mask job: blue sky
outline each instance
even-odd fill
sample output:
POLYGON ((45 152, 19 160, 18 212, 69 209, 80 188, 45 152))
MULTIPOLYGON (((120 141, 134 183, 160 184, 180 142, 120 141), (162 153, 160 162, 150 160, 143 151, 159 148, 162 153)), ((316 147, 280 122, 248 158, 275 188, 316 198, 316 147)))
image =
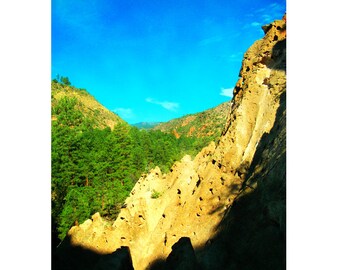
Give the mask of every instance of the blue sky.
POLYGON ((145 121, 165 121, 208 109, 231 99, 232 90, 237 80, 243 55, 254 41, 264 36, 261 26, 277 19, 281 19, 286 9, 286 1, 264 0, 260 1, 194 0, 159 1, 119 0, 52 0, 52 64, 51 75, 54 79, 57 74, 68 77, 74 86, 87 89, 98 101, 110 110, 115 112, 130 124, 145 121))

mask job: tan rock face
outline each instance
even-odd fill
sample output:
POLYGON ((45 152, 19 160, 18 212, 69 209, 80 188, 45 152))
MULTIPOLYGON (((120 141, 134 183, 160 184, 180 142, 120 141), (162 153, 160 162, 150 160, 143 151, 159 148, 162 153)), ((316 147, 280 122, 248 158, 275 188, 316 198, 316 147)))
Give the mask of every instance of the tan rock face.
MULTIPOLYGON (((201 255, 197 258, 204 269, 217 262, 209 262, 209 252, 218 252, 217 240, 211 245, 213 239, 226 239, 229 232, 226 228, 232 230, 234 220, 244 221, 232 209, 244 209, 241 198, 253 192, 259 194, 260 208, 266 209, 263 219, 278 224, 277 230, 281 232, 285 223, 285 202, 281 196, 286 191, 283 183, 285 166, 285 92, 286 88, 285 57, 285 21, 280 19, 265 28, 266 34, 264 38, 255 42, 253 46, 245 53, 239 80, 235 86, 231 109, 222 135, 217 145, 213 143, 206 147, 192 160, 190 156, 185 156, 181 161, 174 164, 170 173, 164 174, 157 168, 139 179, 126 202, 126 207, 122 209, 113 225, 109 225, 96 214, 89 220, 79 226, 72 227, 68 234, 72 244, 82 246, 102 254, 108 254, 125 245, 130 248, 134 269, 148 269, 157 260, 165 260, 171 252, 171 247, 183 237, 190 238, 193 248, 201 255), (274 177, 279 177, 278 187, 280 199, 274 199, 267 182, 276 183, 274 177), (223 237, 219 237, 222 230, 226 232, 223 237), (280 171, 271 170, 276 166, 280 171)), ((230 249, 220 244, 226 250, 230 249)))

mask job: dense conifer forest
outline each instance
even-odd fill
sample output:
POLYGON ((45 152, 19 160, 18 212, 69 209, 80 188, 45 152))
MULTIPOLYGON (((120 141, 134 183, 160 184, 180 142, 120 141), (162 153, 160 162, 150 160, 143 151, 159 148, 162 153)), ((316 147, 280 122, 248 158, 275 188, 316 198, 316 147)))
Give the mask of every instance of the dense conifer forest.
POLYGON ((52 85, 52 155, 51 159, 52 171, 51 193, 52 205, 52 233, 61 240, 66 236, 67 232, 74 223, 80 223, 89 218, 97 211, 108 220, 114 220, 127 197, 140 176, 156 166, 160 167, 163 172, 168 172, 175 161, 179 160, 186 154, 195 155, 203 147, 208 144, 211 138, 181 137, 177 139, 174 135, 164 133, 160 131, 140 130, 121 121, 112 129, 108 127, 104 128, 99 127, 97 120, 85 114, 79 109, 85 106, 75 95, 66 95, 58 99, 53 98, 54 89, 76 92, 85 95, 90 95, 83 89, 81 90, 64 83, 53 80, 52 85))

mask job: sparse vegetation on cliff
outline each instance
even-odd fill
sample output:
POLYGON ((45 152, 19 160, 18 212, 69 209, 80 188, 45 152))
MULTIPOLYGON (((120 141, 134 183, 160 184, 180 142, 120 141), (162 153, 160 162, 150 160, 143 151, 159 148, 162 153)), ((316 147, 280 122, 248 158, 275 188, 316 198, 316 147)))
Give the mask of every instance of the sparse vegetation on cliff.
POLYGON ((161 192, 154 190, 153 189, 151 196, 152 199, 156 199, 160 197, 161 196, 161 192))
POLYGON ((177 137, 185 137, 198 138, 202 141, 204 141, 204 146, 206 146, 210 141, 217 140, 220 136, 225 123, 227 114, 230 106, 230 102, 225 102, 215 107, 202 112, 197 113, 184 116, 180 118, 174 119, 168 122, 158 124, 152 129, 156 130, 160 130, 163 132, 174 134, 177 137))

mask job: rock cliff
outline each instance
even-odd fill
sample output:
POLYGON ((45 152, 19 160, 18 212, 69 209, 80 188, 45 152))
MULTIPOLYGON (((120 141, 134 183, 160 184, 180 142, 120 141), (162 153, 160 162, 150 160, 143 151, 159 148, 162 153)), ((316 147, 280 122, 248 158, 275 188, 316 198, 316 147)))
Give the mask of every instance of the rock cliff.
MULTIPOLYGON (((245 54, 226 123, 218 143, 212 143, 204 149, 193 159, 187 155, 179 162, 175 163, 168 174, 163 174, 157 167, 139 179, 113 225, 107 223, 97 214, 83 224, 71 228, 68 235, 68 244, 63 243, 60 248, 59 259, 74 246, 93 251, 97 254, 110 254, 122 247, 128 247, 130 252, 134 269, 285 269, 285 234, 286 130, 286 41, 285 20, 278 20, 262 28, 265 32, 264 38, 255 42, 245 54)), ((99 268, 100 260, 96 260, 91 266, 99 268)))

